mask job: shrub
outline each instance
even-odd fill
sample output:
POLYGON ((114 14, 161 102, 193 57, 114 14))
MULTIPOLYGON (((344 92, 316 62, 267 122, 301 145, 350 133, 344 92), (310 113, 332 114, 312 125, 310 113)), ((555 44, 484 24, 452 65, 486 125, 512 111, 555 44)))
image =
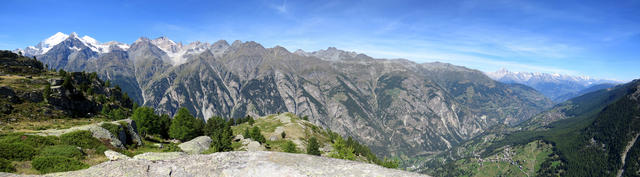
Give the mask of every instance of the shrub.
POLYGON ((333 143, 334 152, 332 152, 329 156, 329 157, 342 159, 351 160, 355 160, 354 148, 348 146, 342 138, 343 137, 337 136, 337 137, 334 144, 333 143))
POLYGON ((0 159, 0 172, 14 172, 16 171, 15 167, 11 164, 11 161, 1 158, 0 159))
POLYGON ((311 137, 308 142, 307 147, 307 154, 319 156, 321 155, 321 152, 319 150, 319 143, 318 143, 316 138, 315 137, 311 137))
POLYGON ((177 145, 179 144, 171 143, 169 144, 165 144, 162 149, 162 152, 182 152, 181 148, 177 145))
POLYGON ((293 142, 289 140, 285 142, 285 143, 281 145, 282 150, 285 152, 292 153, 296 153, 297 151, 296 145, 293 142))
POLYGON ((15 133, 17 134, 10 134, 0 137, 0 144, 3 143, 9 144, 12 143, 21 143, 32 146, 32 147, 37 148, 41 148, 47 146, 55 145, 59 141, 58 137, 54 136, 44 136, 30 135, 26 135, 19 133, 15 133))
POLYGON ((53 146, 50 146, 43 149, 41 151, 38 156, 59 156, 71 158, 80 159, 84 158, 84 154, 81 150, 74 146, 66 145, 57 145, 53 146))
POLYGON ((281 137, 284 138, 286 137, 286 133, 284 131, 281 133, 281 137))
POLYGON ((380 165, 387 168, 398 168, 399 164, 397 160, 392 159, 388 159, 386 158, 378 165, 380 165))
POLYGON ((71 133, 66 133, 60 136, 60 141, 64 144, 78 146, 82 148, 88 149, 95 148, 99 147, 103 145, 99 140, 93 137, 91 132, 90 131, 82 130, 77 130, 79 131, 69 132, 71 133))
POLYGON ((183 141, 190 140, 200 135, 202 127, 202 122, 193 116, 185 107, 179 109, 171 123, 170 127, 169 132, 170 137, 176 139, 183 141))
POLYGON ((46 173, 59 172, 70 171, 83 169, 89 167, 89 165, 83 163, 75 159, 61 156, 37 156, 31 163, 33 168, 37 170, 42 173, 46 173))
POLYGON ((32 146, 31 146, 27 144, 21 143, 0 143, 0 158, 2 158, 10 160, 29 160, 38 153, 37 152, 32 146))

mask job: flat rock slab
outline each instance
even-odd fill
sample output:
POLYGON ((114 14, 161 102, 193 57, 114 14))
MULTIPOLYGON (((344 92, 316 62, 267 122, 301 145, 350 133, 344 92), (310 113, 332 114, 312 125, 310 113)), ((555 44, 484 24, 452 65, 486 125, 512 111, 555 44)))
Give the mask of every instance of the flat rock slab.
POLYGON ((183 152, 149 152, 141 154, 140 154, 133 157, 134 159, 147 160, 153 161, 164 160, 170 160, 175 159, 186 156, 187 154, 183 152))
MULTIPOLYGON (((365 177, 374 176, 400 176, 404 177, 423 176, 427 176, 421 174, 381 167, 376 165, 352 161, 300 154, 285 153, 277 152, 250 152, 236 151, 234 152, 223 152, 206 155, 190 155, 170 160, 158 161, 134 160, 108 161, 84 170, 42 175, 45 176, 93 176, 118 177, 123 176, 127 177, 148 176, 174 176, 178 177, 191 176, 247 176, 276 177, 287 176, 291 177, 304 176, 361 176, 365 177)), ((0 173, 0 176, 21 176, 16 174, 0 173)))

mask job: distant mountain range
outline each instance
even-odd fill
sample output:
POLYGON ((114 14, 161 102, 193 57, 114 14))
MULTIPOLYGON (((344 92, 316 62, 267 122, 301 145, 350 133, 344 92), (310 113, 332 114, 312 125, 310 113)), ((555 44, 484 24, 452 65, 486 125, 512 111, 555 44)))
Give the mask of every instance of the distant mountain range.
POLYGON ((36 57, 51 68, 73 71, 97 72, 101 78, 118 85, 132 98, 142 105, 153 107, 158 111, 172 115, 179 107, 185 107, 197 116, 205 119, 215 115, 233 118, 249 115, 264 115, 282 112, 291 112, 300 116, 308 116, 313 123, 354 138, 370 146, 374 152, 382 156, 392 155, 407 159, 414 158, 418 155, 440 152, 484 132, 489 127, 499 124, 513 124, 524 121, 553 105, 551 101, 532 88, 518 84, 506 84, 494 81, 479 71, 444 63, 417 63, 401 59, 391 60, 371 58, 367 55, 344 51, 331 47, 325 50, 310 52, 299 50, 292 53, 282 47, 266 48, 255 42, 234 41, 231 45, 223 40, 213 43, 195 42, 187 44, 177 43, 165 37, 153 39, 140 38, 130 45, 117 42, 101 43, 87 36, 81 37, 74 33, 69 35, 58 33, 35 46, 16 50, 36 57))
POLYGON ((521 72, 512 72, 505 69, 498 70, 500 71, 485 73, 491 78, 504 83, 517 83, 526 85, 532 87, 551 99, 554 103, 559 103, 584 94, 589 92, 612 87, 623 82, 619 81, 602 79, 597 79, 586 76, 575 76, 560 74, 521 72))

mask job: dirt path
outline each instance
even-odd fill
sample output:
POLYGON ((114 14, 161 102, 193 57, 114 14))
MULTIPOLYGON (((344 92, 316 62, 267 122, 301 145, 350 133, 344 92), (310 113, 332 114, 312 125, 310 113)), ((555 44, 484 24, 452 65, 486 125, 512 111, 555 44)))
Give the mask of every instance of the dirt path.
POLYGON ((621 177, 622 174, 624 170, 623 170, 625 163, 626 156, 628 152, 632 147, 633 146, 640 135, 640 133, 639 133, 630 141, 621 155, 621 159, 622 165, 620 169, 618 170, 617 177, 621 177))

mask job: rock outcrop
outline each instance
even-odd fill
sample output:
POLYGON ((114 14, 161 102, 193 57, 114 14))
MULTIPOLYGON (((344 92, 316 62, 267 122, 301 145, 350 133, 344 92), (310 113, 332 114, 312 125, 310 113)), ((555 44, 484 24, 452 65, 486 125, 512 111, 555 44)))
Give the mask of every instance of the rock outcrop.
POLYGON ((149 152, 141 154, 140 154, 133 157, 133 159, 146 160, 152 161, 165 160, 170 160, 179 158, 187 155, 186 153, 182 152, 149 152))
POLYGON ((208 136, 199 136, 187 142, 178 145, 182 151, 183 151, 190 154, 199 154, 209 149, 212 142, 212 139, 208 136))
POLYGON ((112 146, 120 148, 125 148, 125 143, 130 142, 126 139, 131 139, 130 143, 131 142, 138 145, 142 145, 142 140, 138 133, 136 129, 135 121, 128 119, 111 122, 109 123, 113 124, 123 126, 122 131, 117 134, 113 134, 106 129, 100 126, 107 122, 103 122, 74 127, 66 129, 56 129, 44 130, 34 134, 44 136, 59 136, 63 134, 75 131, 82 130, 86 130, 91 132, 93 137, 101 140, 105 140, 109 141, 112 146), (125 124, 120 124, 120 122, 125 122, 125 124))
MULTIPOLYGON (((386 168, 379 166, 365 163, 322 157, 300 154, 296 154, 276 152, 246 152, 237 151, 233 152, 224 152, 205 155, 192 155, 184 156, 170 160, 151 161, 134 159, 129 160, 109 161, 84 170, 75 171, 42 175, 43 176, 73 176, 77 177, 90 176, 116 177, 127 176, 131 177, 138 176, 173 176, 177 177, 190 176, 259 176, 263 177, 278 176, 276 177, 285 176, 293 177, 302 176, 335 176, 399 176, 403 177, 426 176, 421 174, 386 168)), ((16 174, 0 173, 0 176, 21 176, 16 174)))

